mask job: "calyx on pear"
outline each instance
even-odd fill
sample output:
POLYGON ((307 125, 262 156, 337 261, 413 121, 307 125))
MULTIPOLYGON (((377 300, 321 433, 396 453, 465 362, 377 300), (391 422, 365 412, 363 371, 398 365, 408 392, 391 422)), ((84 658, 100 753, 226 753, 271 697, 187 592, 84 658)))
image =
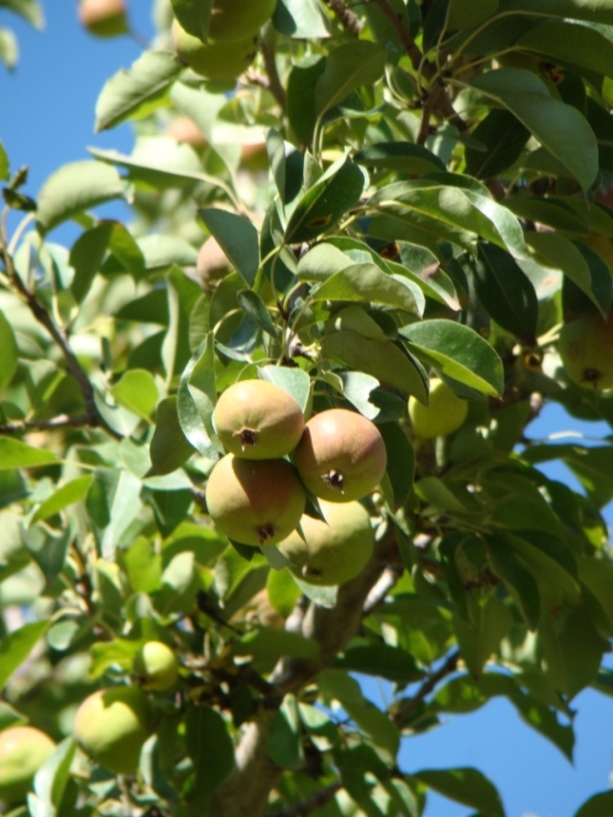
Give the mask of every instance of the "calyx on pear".
POLYGON ((333 503, 320 500, 320 505, 325 521, 304 514, 300 522, 304 540, 296 530, 280 543, 279 549, 291 563, 290 569, 306 582, 319 585, 335 585, 342 584, 356 577, 370 560, 374 546, 374 533, 368 513, 359 502, 333 503))
POLYGON ((430 379, 429 403, 426 407, 413 396, 409 397, 408 408, 414 434, 418 439, 425 440, 446 436, 455 432, 464 424, 468 411, 468 402, 460 398, 440 379, 435 377, 430 379))
POLYGON ((611 311, 605 320, 598 312, 583 316, 564 325, 560 333, 558 351, 566 373, 571 381, 582 387, 597 390, 613 389, 613 311, 611 311))
POLYGON ((76 713, 73 730, 75 740, 83 751, 98 764, 115 773, 128 775, 136 773, 142 747, 151 732, 149 703, 146 695, 138 687, 122 686, 97 691, 83 701, 76 713))
POLYGON ((348 502, 364 497, 376 487, 385 473, 387 457, 384 441, 376 426, 369 420, 357 413, 346 409, 330 409, 315 415, 307 422, 302 438, 294 453, 294 462, 302 480, 308 490, 316 496, 332 502, 348 502))
POLYGON ((254 379, 236 382, 222 393, 214 410, 213 421, 220 440, 227 451, 238 457, 257 460, 283 457, 292 451, 300 441, 305 426, 302 412, 296 400, 282 388, 267 381, 254 379))
POLYGON ((228 454, 217 463, 210 474, 206 490, 206 500, 208 511, 218 529, 232 540, 242 544, 257 546, 277 544, 298 526, 306 501, 306 494, 294 467, 284 459, 248 460, 228 454))
POLYGON ((23 801, 31 787, 35 774, 55 749, 55 743, 45 733, 38 729, 30 726, 14 726, 0 731, 0 800, 8 804, 13 804, 23 801))

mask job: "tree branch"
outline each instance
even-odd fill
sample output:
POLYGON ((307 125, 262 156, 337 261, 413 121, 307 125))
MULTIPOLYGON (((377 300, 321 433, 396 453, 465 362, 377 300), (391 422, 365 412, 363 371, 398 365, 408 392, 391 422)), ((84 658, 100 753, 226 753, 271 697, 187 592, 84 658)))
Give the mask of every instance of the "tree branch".
POLYGON ((325 0, 326 4, 336 15, 343 26, 352 37, 359 38, 363 25, 362 21, 358 18, 356 14, 351 11, 343 0, 325 0))
POLYGON ((404 567, 400 565, 387 566, 376 583, 372 588, 367 597, 363 609, 363 615, 368 615, 384 601, 389 592, 396 584, 404 571, 404 567))
POLYGON ((32 430, 52 430, 71 427, 76 428, 92 425, 90 414, 83 414, 70 416, 64 414, 48 420, 18 420, 10 422, 0 426, 0 435, 10 435, 32 430))
POLYGON ((326 787, 320 790, 299 803, 294 804, 286 808, 273 813, 270 817, 306 817, 316 810, 322 807, 332 800, 337 792, 343 787, 341 781, 337 781, 326 787))
POLYGON ((274 50, 262 39, 260 49, 263 56, 266 71, 268 79, 268 89, 274 97, 284 114, 287 112, 287 97, 285 89, 282 84, 279 75, 276 63, 274 50))
POLYGON ((11 255, 7 250, 4 243, 0 243, 0 255, 3 259, 11 283, 24 300, 35 318, 45 329, 59 347, 65 359, 68 372, 76 380, 84 400, 90 427, 102 427, 112 436, 117 439, 121 439, 121 435, 109 426, 99 412, 95 402, 93 386, 71 348, 66 337, 54 323, 48 311, 38 299, 34 293, 30 291, 15 269, 11 255))
POLYGON ((426 679, 414 696, 405 700, 402 706, 392 718, 395 724, 401 727, 408 717, 428 695, 433 691, 437 684, 447 676, 456 670, 459 659, 459 651, 453 651, 440 668, 426 679))

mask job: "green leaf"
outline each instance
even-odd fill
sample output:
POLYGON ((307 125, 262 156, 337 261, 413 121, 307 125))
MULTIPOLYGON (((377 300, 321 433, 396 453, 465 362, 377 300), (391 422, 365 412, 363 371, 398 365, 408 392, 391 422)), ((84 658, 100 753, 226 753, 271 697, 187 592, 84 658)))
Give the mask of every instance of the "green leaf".
POLYGON ((105 129, 111 128, 129 119, 146 117, 167 101, 167 92, 180 73, 183 67, 173 54, 157 50, 144 52, 132 65, 128 70, 122 69, 105 83, 96 103, 96 116, 95 131, 99 132, 105 129))
POLYGON ((95 227, 82 233, 71 248, 69 260, 70 266, 74 268, 74 276, 70 288, 75 300, 80 304, 88 293, 95 276, 100 269, 109 244, 114 227, 114 221, 103 221, 95 227))
POLYGON ((151 192, 167 189, 180 188, 199 182, 210 180, 203 172, 200 160, 194 149, 169 137, 144 135, 138 138, 133 152, 131 156, 124 155, 114 150, 88 149, 90 154, 103 163, 125 168, 128 172, 127 178, 145 190, 151 192))
POLYGON ((257 231, 253 224, 247 219, 230 212, 214 208, 205 208, 198 211, 199 217, 217 241, 235 269, 241 275, 248 287, 252 288, 259 266, 259 244, 257 231))
POLYGON ((16 439, 5 437, 0 437, 0 470, 19 468, 29 468, 47 465, 57 462, 55 455, 50 451, 33 447, 26 444, 16 439))
POLYGON ((478 247, 478 260, 472 266, 477 294, 482 304, 492 318, 502 327, 531 346, 536 343, 536 332, 538 316, 538 300, 533 284, 509 253, 492 244, 481 242, 478 247))
POLYGON ((355 370, 371 375, 382 383, 398 389, 405 394, 413 394, 424 403, 427 398, 427 392, 424 374, 422 368, 397 346, 389 341, 378 341, 367 338, 354 331, 336 331, 324 338, 321 349, 323 358, 338 360, 355 370))
POLYGON ((423 146, 404 142, 383 142, 366 146, 356 153, 353 158, 356 164, 372 168, 411 174, 423 175, 436 171, 446 172, 446 167, 439 157, 423 146))
POLYGON ((125 186, 115 169, 95 161, 81 161, 65 165, 55 172, 45 181, 38 195, 37 223, 40 231, 46 233, 64 221, 95 206, 117 198, 122 198, 125 193, 125 186))
POLYGON ((493 596, 483 599, 474 596, 474 592, 467 597, 470 621, 466 621, 457 615, 453 618, 453 625, 462 656, 472 674, 478 678, 481 674, 485 663, 498 648, 501 640, 513 625, 512 611, 493 596))
POLYGON ((425 674, 417 666, 413 657, 410 653, 400 648, 381 643, 368 645, 356 645, 345 650, 343 656, 336 658, 332 666, 350 671, 383 677, 398 684, 407 684, 419 680, 425 674))
POLYGON ((377 303, 403 310, 420 318, 425 307, 425 299, 421 290, 409 279, 387 274, 373 264, 366 263, 352 265, 332 275, 309 294, 309 301, 329 300, 334 301, 353 301, 377 303))
POLYGON ((395 508, 401 507, 407 499, 413 484, 415 465, 415 452, 405 433, 397 423, 383 423, 377 426, 385 443, 387 455, 387 472, 393 491, 395 508))
POLYGON ((3 7, 19 15, 27 21, 34 27, 39 30, 44 29, 45 22, 43 10, 38 0, 1 0, 0 7, 3 7))
POLYGON ((180 467, 191 455, 195 450, 184 434, 179 421, 177 410, 177 397, 173 396, 161 401, 157 408, 156 425, 150 446, 150 454, 152 465, 149 474, 161 475, 170 473, 180 467))
POLYGON ((301 143, 308 145, 311 140, 317 119, 315 96, 317 82, 325 70, 326 58, 320 55, 310 55, 298 61, 289 74, 287 86, 287 96, 288 118, 292 129, 301 143))
POLYGON ((213 4, 213 0, 171 0, 172 9, 176 18, 185 31, 204 42, 207 40, 211 15, 213 4))
POLYGON ((52 753, 36 772, 33 783, 34 790, 39 801, 53 814, 59 807, 70 777, 70 767, 76 751, 76 743, 72 737, 67 737, 58 745, 52 753))
POLYGON ((237 301, 247 316, 261 329, 273 338, 278 337, 278 331, 273 322, 271 316, 264 303, 258 294, 251 290, 244 290, 237 293, 237 301))
POLYGON ((575 65, 580 69, 609 77, 613 76, 613 43, 594 28, 568 21, 549 20, 530 29, 517 40, 517 46, 523 50, 528 50, 551 57, 551 62, 575 65))
POLYGON ((324 38, 330 36, 330 23, 316 0, 278 0, 272 20, 275 30, 289 37, 300 39, 324 38))
POLYGON ((87 475, 70 481, 57 490, 39 506, 32 518, 31 524, 43 519, 47 519, 67 507, 85 498, 86 495, 92 482, 92 475, 87 475))
POLYGON ((442 319, 435 319, 412 324, 400 330, 400 334, 410 342, 410 348, 415 350, 416 354, 422 353, 443 374, 485 395, 498 396, 502 394, 504 385, 502 362, 493 348, 482 338, 470 328, 455 322, 442 319))
POLYGON ((42 636, 49 625, 49 621, 45 620, 27 624, 7 635, 0 642, 0 688, 3 688, 12 675, 25 661, 38 641, 42 636))
POLYGON ((348 157, 344 157, 333 164, 315 185, 308 190, 298 202, 290 218, 285 231, 285 243, 300 243, 312 240, 335 225, 345 212, 358 202, 364 187, 364 178, 361 171, 348 157))
POLYGON ((7 181, 10 177, 10 168, 8 156, 3 145, 0 140, 0 181, 7 181))
POLYGON ((188 363, 181 377, 177 398, 177 408, 179 421, 186 438, 199 453, 212 459, 217 459, 221 446, 218 442, 212 419, 216 401, 215 368, 215 360, 214 337, 209 332, 188 363))
POLYGON ((326 59, 325 70, 317 82, 315 93, 317 111, 320 117, 326 111, 344 101, 350 93, 362 85, 375 83, 382 75, 386 60, 386 53, 384 49, 374 43, 362 39, 344 44, 329 52, 326 59))
POLYGON ((487 536, 487 542, 488 552, 494 569, 507 585, 516 599, 530 629, 535 630, 538 624, 541 612, 540 598, 537 583, 531 574, 516 556, 512 549, 508 546, 508 542, 502 541, 494 536, 487 536))
POLYGON ((179 236, 158 234, 145 236, 138 240, 137 245, 143 257, 144 265, 147 270, 157 270, 174 266, 184 267, 193 266, 197 263, 197 250, 184 239, 179 236))
POLYGON ((446 797, 478 810, 482 815, 490 817, 505 817, 504 809, 498 791, 488 778, 476 769, 468 767, 462 767, 453 769, 439 770, 420 770, 410 776, 446 797))
POLYGON ((587 4, 581 0, 511 0, 505 7, 505 11, 524 11, 537 16, 547 17, 551 16, 606 23, 613 26, 613 9, 609 0, 596 0, 587 4))
POLYGON ((17 368, 19 352, 12 327, 2 310, 0 310, 0 390, 4 389, 10 383, 17 368))
POLYGON ((499 109, 492 109, 473 131, 473 136, 486 147, 486 151, 480 151, 475 148, 467 147, 465 151, 467 172, 480 179, 496 176, 511 166, 519 157, 530 135, 528 130, 510 111, 499 109))
POLYGON ((300 280, 313 281, 324 281, 332 275, 352 265, 351 258, 331 244, 323 242, 317 244, 304 254, 298 263, 297 274, 300 280))
POLYGON ((450 0, 447 21, 448 28, 452 30, 456 28, 462 29, 477 26, 493 15, 498 10, 499 0, 450 0))
POLYGON ((193 793, 194 798, 208 801, 215 790, 230 773, 234 765, 234 747, 224 719, 217 710, 209 706, 192 704, 187 710, 186 719, 186 733, 185 737, 187 752, 192 761, 195 778, 193 793))
POLYGON ((592 796, 580 806, 580 808, 575 812, 574 817, 609 817, 613 812, 613 791, 610 790, 598 793, 592 796))
POLYGON ((8 69, 12 69, 17 65, 19 57, 19 48, 17 39, 12 30, 0 26, 0 60, 5 64, 8 69))
POLYGON ((311 391, 311 380, 308 374, 299 368, 292 368, 280 366, 268 365, 258 367, 258 375, 261 379, 272 383, 283 389, 295 399, 304 413, 306 412, 309 402, 311 391))
POLYGON ((145 419, 149 419, 152 415, 159 398, 158 389, 154 378, 148 371, 141 369, 130 369, 125 372, 117 383, 112 387, 111 392, 118 404, 130 411, 145 419))
POLYGON ((271 605, 275 611, 285 618, 289 616, 294 608, 297 601, 301 594, 300 589, 293 580, 289 571, 285 569, 283 570, 273 570, 269 571, 267 581, 267 591, 269 600, 271 605))
POLYGON ((522 68, 508 67, 488 72, 469 82, 471 86, 513 113, 550 152, 563 163, 586 191, 590 188, 598 172, 598 148, 595 136, 587 121, 576 108, 551 98, 546 86, 534 73, 522 68))
POLYGON ((233 654, 239 656, 252 656, 256 662, 264 662, 268 663, 275 662, 280 658, 284 656, 302 659, 316 663, 320 661, 320 651, 317 643, 293 632, 265 627, 261 627, 242 636, 234 643, 233 654))
POLYGON ((9 704, 5 702, 0 702, 0 731, 15 725, 23 725, 27 723, 27 718, 25 715, 21 715, 18 711, 9 704))
POLYGON ((273 719, 270 731, 266 737, 266 747, 269 757, 281 768, 289 769, 296 768, 304 759, 301 736, 301 723, 295 695, 286 695, 280 708, 273 719))

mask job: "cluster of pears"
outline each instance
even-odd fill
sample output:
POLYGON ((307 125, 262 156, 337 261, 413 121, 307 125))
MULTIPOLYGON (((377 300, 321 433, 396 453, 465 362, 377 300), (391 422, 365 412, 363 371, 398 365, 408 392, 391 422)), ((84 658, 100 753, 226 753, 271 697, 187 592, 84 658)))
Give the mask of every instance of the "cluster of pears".
POLYGON ((178 662, 174 653, 164 642, 150 641, 145 644, 135 657, 133 668, 138 685, 132 686, 119 686, 96 691, 83 701, 76 713, 73 730, 74 737, 81 749, 96 763, 117 774, 134 774, 138 766, 142 746, 153 731, 154 717, 149 698, 143 690, 167 691, 176 684, 178 677, 178 662))
POLYGON ((208 80, 219 81, 230 81, 235 79, 245 71, 253 60, 257 52, 259 30, 273 15, 277 0, 214 0, 211 15, 207 42, 205 42, 185 31, 176 19, 172 26, 172 35, 175 51, 180 61, 208 80))
POLYGON ((228 453, 216 464, 209 477, 206 493, 208 511, 216 526, 233 541, 252 546, 277 545, 287 557, 295 573, 311 583, 338 584, 358 574, 369 558, 373 545, 373 535, 368 514, 357 501, 372 491, 384 475, 387 462, 385 444, 376 426, 361 415, 345 409, 331 409, 315 414, 306 424, 299 405, 283 388, 263 380, 245 380, 232 385, 220 396, 212 418, 219 438, 228 453), (325 522, 304 514, 308 491, 319 499, 325 522), (295 531, 299 524, 304 537, 295 531), (293 465, 286 457, 292 453, 293 465))
POLYGON ((560 333, 558 349, 564 368, 570 380, 580 386, 600 391, 613 388, 613 309, 605 319, 598 311, 584 315, 565 324, 560 333))

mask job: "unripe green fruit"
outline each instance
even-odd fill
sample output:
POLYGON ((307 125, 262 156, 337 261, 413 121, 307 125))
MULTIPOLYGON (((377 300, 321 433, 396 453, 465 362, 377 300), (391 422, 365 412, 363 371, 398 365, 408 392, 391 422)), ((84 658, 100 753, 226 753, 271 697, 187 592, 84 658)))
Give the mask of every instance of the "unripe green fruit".
POLYGON ((336 585, 344 583, 352 579, 360 573, 372 555, 374 544, 374 534, 369 515, 359 502, 331 503, 320 500, 320 506, 326 522, 303 514, 301 525, 305 540, 295 531, 279 545, 279 549, 291 563, 290 569, 306 582, 319 585, 336 585))
POLYGON ((227 451, 238 457, 256 460, 280 458, 293 451, 300 441, 304 428, 303 414, 296 400, 283 389, 267 381, 253 379, 238 382, 228 388, 219 398, 213 416, 214 425, 220 440, 227 451))
POLYGON ((408 408, 414 434, 418 439, 425 440, 437 437, 446 436, 458 430, 465 421, 468 411, 468 405, 467 401, 457 397, 451 389, 441 380, 433 377, 430 381, 429 403, 426 407, 413 396, 409 398, 408 408))
POLYGON ((252 461, 236 457, 230 454, 221 459, 210 474, 206 490, 206 500, 209 513, 218 528, 232 540, 243 544, 256 546, 277 544, 296 528, 304 511, 306 500, 304 489, 293 466, 285 460, 279 459, 252 461))
POLYGON ((564 368, 570 380, 582 387, 603 390, 613 388, 613 311, 605 321, 599 313, 587 315, 565 324, 560 333, 558 349, 564 368))
POLYGON ((141 749, 151 732, 149 705, 146 695, 137 687, 118 687, 96 692, 89 696, 81 705, 76 714, 74 725, 74 736, 81 749, 98 764, 117 774, 134 774, 138 767, 141 749))
POLYGON ((44 732, 29 726, 14 726, 0 732, 0 800, 6 803, 11 804, 25 800, 27 794, 31 787, 35 774, 55 749, 55 744, 44 732))
POLYGON ((136 655, 134 663, 134 671, 142 687, 149 690, 166 691, 176 684, 178 677, 178 661, 173 651, 164 643, 157 641, 151 641, 146 643, 136 655))
POLYGON ((112 37, 127 33, 129 29, 124 0, 81 0, 78 9, 78 14, 81 24, 91 33, 100 37, 112 37))
POLYGON ((387 456, 384 441, 375 425, 358 413, 343 409, 332 409, 317 414, 307 423, 301 440, 294 454, 294 462, 302 480, 308 490, 316 496, 332 502, 349 502, 363 497, 372 491, 384 475, 387 463, 387 456))
POLYGON ((259 30, 272 16, 278 0, 214 0, 211 15, 209 29, 209 36, 210 40, 229 41, 234 41, 249 35, 256 34, 259 30))
POLYGON ((220 42, 212 40, 204 43, 184 30, 175 19, 172 28, 172 37, 176 54, 180 61, 208 80, 219 81, 232 81, 242 74, 249 66, 257 54, 257 36, 250 35, 235 41, 224 41, 220 42))

